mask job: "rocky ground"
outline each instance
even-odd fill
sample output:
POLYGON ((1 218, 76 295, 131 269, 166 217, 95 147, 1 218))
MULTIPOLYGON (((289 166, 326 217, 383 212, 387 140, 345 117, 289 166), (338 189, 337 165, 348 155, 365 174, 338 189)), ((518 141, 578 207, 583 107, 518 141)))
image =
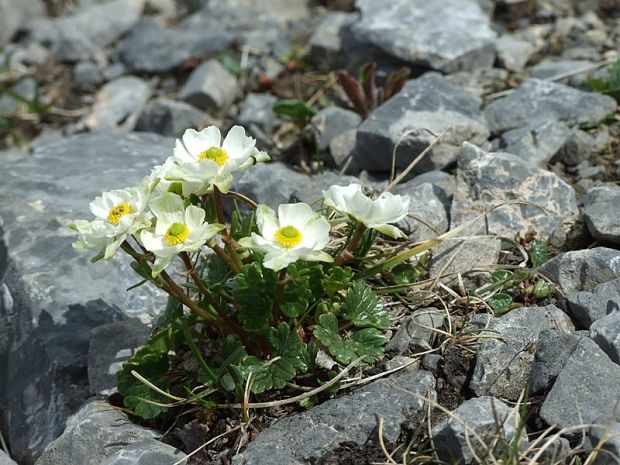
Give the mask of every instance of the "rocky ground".
POLYGON ((385 363, 348 380, 341 395, 296 415, 272 409, 238 435, 233 418, 217 430, 232 432, 190 458, 195 464, 231 464, 497 463, 620 464, 620 125, 615 98, 620 94, 620 66, 614 67, 620 47, 620 2, 613 0, 262 0, 0 0, 0 432, 0 464, 75 465, 174 464, 215 436, 208 426, 193 422, 169 434, 133 422, 107 400, 115 385, 114 371, 147 337, 151 323, 164 307, 163 296, 146 287, 124 292, 135 282, 127 262, 91 264, 71 248, 70 220, 87 215, 88 202, 102 191, 131 185, 170 153, 175 137, 188 127, 244 125, 274 160, 235 179, 235 189, 273 206, 292 199, 314 202, 326 186, 355 178, 380 192, 396 174, 408 172, 392 191, 411 195, 410 239, 420 242, 442 236, 416 285, 403 294, 408 309, 396 319, 385 363), (377 89, 356 95, 350 76, 370 61, 376 64, 377 89), (493 270, 526 269, 521 285, 484 287, 493 270), (508 293, 515 304, 493 315, 494 292, 508 293), (532 259, 541 243, 554 257, 539 267, 532 259), (536 294, 537 278, 555 284, 554 295, 536 294), (349 79, 335 71, 349 69, 349 79))

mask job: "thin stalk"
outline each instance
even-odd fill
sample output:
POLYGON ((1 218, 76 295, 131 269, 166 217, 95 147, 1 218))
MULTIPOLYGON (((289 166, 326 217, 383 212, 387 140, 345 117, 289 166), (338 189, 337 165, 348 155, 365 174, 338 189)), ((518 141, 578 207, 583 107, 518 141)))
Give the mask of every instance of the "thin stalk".
POLYGON ((277 285, 275 292, 272 308, 272 313, 275 324, 282 319, 282 315, 280 311, 280 306, 284 292, 284 286, 286 281, 287 271, 287 267, 279 271, 277 285))
MULTIPOLYGON (((211 246, 211 247, 214 252, 224 261, 231 270, 237 274, 241 272, 242 265, 240 267, 240 262, 238 263, 229 256, 224 249, 222 249, 219 245, 215 244, 211 246)), ((236 252, 233 251, 237 259, 236 252)))
MULTIPOLYGON (((214 198, 216 211, 216 215, 219 223, 226 226, 226 221, 223 208, 222 194, 218 187, 214 186, 214 198)), ((229 233, 227 229, 222 230, 222 236, 229 237, 229 233)))
POLYGON ((228 316, 211 294, 198 275, 196 270, 191 261, 189 254, 183 251, 180 255, 190 276, 197 287, 200 293, 214 309, 217 313, 225 322, 228 327, 238 334, 244 343, 246 342, 245 333, 240 325, 239 325, 228 316))
POLYGON ((363 223, 359 223, 351 240, 344 251, 335 259, 333 265, 336 266, 340 266, 344 262, 354 257, 353 256, 352 252, 356 245, 359 243, 366 228, 363 223))

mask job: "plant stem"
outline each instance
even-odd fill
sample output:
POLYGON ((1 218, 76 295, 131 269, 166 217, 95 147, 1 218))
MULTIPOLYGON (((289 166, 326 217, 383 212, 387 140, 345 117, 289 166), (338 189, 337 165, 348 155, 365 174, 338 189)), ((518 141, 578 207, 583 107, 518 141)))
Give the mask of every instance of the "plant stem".
MULTIPOLYGON (((242 267, 242 264, 236 252, 239 245, 230 234, 227 228, 221 231, 222 239, 226 245, 229 253, 228 255, 234 264, 233 270, 238 273, 239 273, 242 267)), ((216 211, 216 215, 219 223, 225 226, 226 224, 226 219, 224 213, 223 207, 222 194, 218 187, 214 186, 214 200, 216 211)))
POLYGON ((285 281, 286 283, 287 267, 279 271, 278 278, 272 308, 272 314, 275 324, 282 319, 282 315, 280 311, 280 304, 283 296, 285 281))
MULTIPOLYGON (((214 186, 214 198, 216 211, 216 215, 219 223, 225 226, 226 224, 226 220, 224 214, 222 198, 222 194, 218 187, 214 186)), ((223 236, 229 237, 229 233, 227 229, 225 229, 221 232, 223 236)))
POLYGON ((210 247, 227 265, 232 271, 236 273, 240 273, 241 269, 240 263, 236 263, 226 252, 226 251, 216 244, 210 247))
POLYGON ((241 340, 245 342, 245 333, 239 324, 230 318, 220 306, 219 304, 211 294, 198 274, 191 261, 189 254, 186 252, 181 252, 180 256, 185 265, 186 268, 200 293, 214 309, 217 313, 225 322, 227 326, 240 336, 241 340))
POLYGON ((344 262, 349 259, 354 258, 352 252, 356 245, 359 243, 366 228, 363 223, 359 223, 351 240, 346 248, 334 261, 333 266, 340 266, 344 262))

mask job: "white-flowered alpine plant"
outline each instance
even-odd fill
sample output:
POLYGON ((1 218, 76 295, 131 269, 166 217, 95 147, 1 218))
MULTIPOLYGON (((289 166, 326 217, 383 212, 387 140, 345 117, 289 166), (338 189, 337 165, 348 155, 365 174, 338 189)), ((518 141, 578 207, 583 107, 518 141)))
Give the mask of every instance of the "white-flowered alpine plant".
POLYGON ((224 139, 218 128, 211 126, 201 131, 187 129, 169 156, 136 186, 104 193, 90 204, 92 220, 76 220, 71 226, 79 235, 74 247, 92 252, 96 258, 111 259, 120 249, 133 259, 132 268, 143 278, 137 285, 150 281, 170 295, 170 314, 166 314, 166 326, 125 367, 119 374, 119 391, 125 398, 125 406, 137 415, 152 419, 167 410, 168 397, 160 398, 133 375, 143 367, 156 378, 158 390, 172 390, 171 380, 182 378, 186 366, 195 370, 185 377, 195 383, 176 392, 197 392, 198 385, 217 396, 220 403, 239 399, 233 397, 250 389, 253 394, 283 387, 299 373, 315 370, 314 360, 318 347, 343 366, 360 359, 369 362, 381 357, 390 320, 379 299, 361 275, 368 263, 355 246, 367 227, 397 239, 405 235, 394 225, 408 214, 409 197, 384 193, 374 200, 363 194, 360 185, 333 186, 324 192, 324 209, 316 211, 304 202, 281 204, 275 210, 230 190, 236 173, 269 159, 239 125, 232 127, 224 139), (333 231, 324 213, 334 210, 350 223, 350 231, 333 231), (171 377, 173 353, 177 359, 194 355, 197 362, 176 364, 171 377), (204 351, 218 360, 212 370, 210 360, 198 355, 204 351), (225 201, 234 213, 225 219, 225 201), (187 339, 208 338, 209 345, 187 339), (245 203, 243 211, 237 203, 245 203))

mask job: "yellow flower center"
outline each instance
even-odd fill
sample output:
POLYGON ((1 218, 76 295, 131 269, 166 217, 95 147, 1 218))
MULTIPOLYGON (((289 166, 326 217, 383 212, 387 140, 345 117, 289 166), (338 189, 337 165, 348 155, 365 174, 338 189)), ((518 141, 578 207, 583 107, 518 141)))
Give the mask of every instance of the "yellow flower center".
POLYGON ((133 213, 134 209, 130 204, 124 202, 117 205, 110 210, 107 218, 110 223, 117 226, 121 218, 125 215, 133 213))
POLYGON ((174 246, 182 243, 186 240, 189 235, 189 229, 183 224, 178 223, 174 223, 169 227, 164 236, 166 241, 169 246, 174 246))
POLYGON ((201 152, 198 156, 198 160, 202 161, 206 159, 212 160, 220 166, 222 166, 226 163, 229 158, 228 154, 223 148, 215 147, 211 147, 206 150, 201 152))
POLYGON ((303 237, 302 233, 296 228, 292 226, 285 226, 277 230, 275 234, 274 240, 282 246, 288 248, 293 247, 297 245, 302 241, 303 237))

